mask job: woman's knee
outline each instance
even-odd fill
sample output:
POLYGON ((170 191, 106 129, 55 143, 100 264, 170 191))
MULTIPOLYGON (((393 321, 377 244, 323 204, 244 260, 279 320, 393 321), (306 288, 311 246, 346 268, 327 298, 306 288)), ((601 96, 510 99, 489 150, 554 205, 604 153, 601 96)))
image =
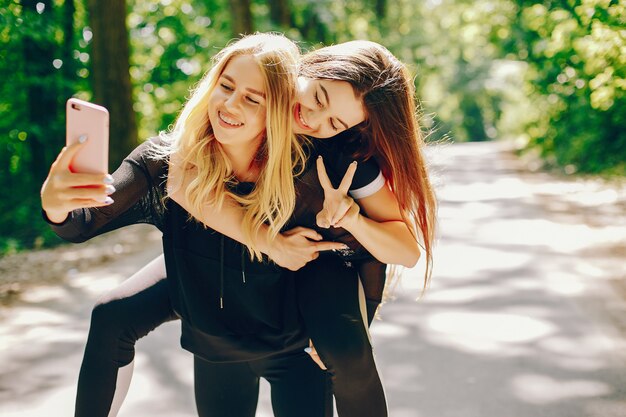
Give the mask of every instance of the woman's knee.
POLYGON ((138 337, 125 317, 126 313, 118 301, 119 300, 99 300, 92 309, 88 346, 92 346, 97 347, 98 355, 109 357, 121 367, 130 363, 134 358, 134 347, 138 337))
POLYGON ((94 325, 98 329, 109 329, 111 330, 122 327, 124 322, 123 318, 124 314, 123 309, 119 300, 112 299, 105 297, 101 297, 92 308, 91 317, 91 325, 93 329, 94 325))

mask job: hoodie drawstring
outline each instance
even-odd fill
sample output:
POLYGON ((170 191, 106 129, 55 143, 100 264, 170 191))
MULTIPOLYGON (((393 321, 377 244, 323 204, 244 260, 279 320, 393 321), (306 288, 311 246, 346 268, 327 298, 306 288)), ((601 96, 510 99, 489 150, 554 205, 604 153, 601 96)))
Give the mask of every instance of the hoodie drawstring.
POLYGON ((221 235, 220 248, 220 309, 223 309, 224 283, 224 235, 221 235))
MULTIPOLYGON (((223 234, 220 241, 220 309, 224 308, 223 300, 224 302, 224 251, 225 239, 223 234)), ((246 255, 244 246, 241 244, 241 260, 242 280, 245 285, 246 281, 246 277, 245 270, 246 263, 245 259, 246 255)))
POLYGON ((244 284, 246 283, 245 268, 245 250, 243 245, 241 245, 241 263, 242 275, 242 279, 244 284))

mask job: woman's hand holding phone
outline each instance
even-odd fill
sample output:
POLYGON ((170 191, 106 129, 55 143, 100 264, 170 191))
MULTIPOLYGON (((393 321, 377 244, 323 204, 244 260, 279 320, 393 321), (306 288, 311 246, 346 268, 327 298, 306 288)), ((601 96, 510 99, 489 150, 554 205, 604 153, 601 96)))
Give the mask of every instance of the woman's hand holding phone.
POLYGON ((51 167, 48 175, 42 187, 41 192, 42 207, 51 222, 59 223, 63 222, 71 211, 79 208, 100 207, 109 205, 114 202, 110 195, 116 190, 113 186, 113 177, 108 174, 97 174, 75 173, 70 170, 71 163, 77 153, 85 144, 88 139, 85 135, 80 141, 64 147, 51 167))

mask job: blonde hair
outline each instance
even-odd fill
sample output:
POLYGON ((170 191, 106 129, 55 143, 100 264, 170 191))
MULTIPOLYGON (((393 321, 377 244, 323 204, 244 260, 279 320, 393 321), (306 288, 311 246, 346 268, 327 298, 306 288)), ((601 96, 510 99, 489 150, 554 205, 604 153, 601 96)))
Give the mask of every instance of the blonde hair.
POLYGON ((294 99, 298 62, 300 55, 298 47, 283 35, 268 33, 257 33, 237 40, 220 51, 213 59, 214 64, 196 86, 170 132, 160 134, 166 145, 157 151, 160 157, 168 157, 175 152, 185 177, 191 169, 198 172, 184 191, 185 198, 195 212, 200 212, 203 205, 212 204, 220 208, 228 196, 246 208, 242 226, 253 257, 260 258, 261 254, 254 243, 256 235, 263 224, 268 223, 271 239, 275 238, 291 216, 294 209, 296 196, 292 173, 304 167, 305 155, 293 132, 291 118, 285 116, 290 114, 294 99), (242 196, 230 191, 229 186, 236 182, 230 161, 215 138, 208 114, 209 97, 218 84, 220 76, 231 59, 243 55, 250 55, 256 60, 263 75, 266 98, 266 136, 256 153, 253 163, 259 165, 260 173, 253 190, 250 194, 242 196))

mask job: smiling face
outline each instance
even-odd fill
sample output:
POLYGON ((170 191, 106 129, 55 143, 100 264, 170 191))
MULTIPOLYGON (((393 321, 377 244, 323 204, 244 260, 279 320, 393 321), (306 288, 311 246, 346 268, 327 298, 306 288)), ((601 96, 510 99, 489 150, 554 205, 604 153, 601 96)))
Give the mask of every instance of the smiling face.
POLYGON ((262 138, 266 126, 265 85, 263 75, 256 60, 250 55, 240 55, 232 58, 225 67, 215 88, 209 96, 208 115, 216 140, 225 148, 233 150, 243 147, 256 149, 262 138))
POLYGON ((348 82, 325 79, 314 79, 298 77, 296 104, 292 113, 294 119, 294 133, 307 135, 318 138, 329 138, 360 123, 365 120, 365 113, 362 100, 357 98, 352 87, 348 82))

